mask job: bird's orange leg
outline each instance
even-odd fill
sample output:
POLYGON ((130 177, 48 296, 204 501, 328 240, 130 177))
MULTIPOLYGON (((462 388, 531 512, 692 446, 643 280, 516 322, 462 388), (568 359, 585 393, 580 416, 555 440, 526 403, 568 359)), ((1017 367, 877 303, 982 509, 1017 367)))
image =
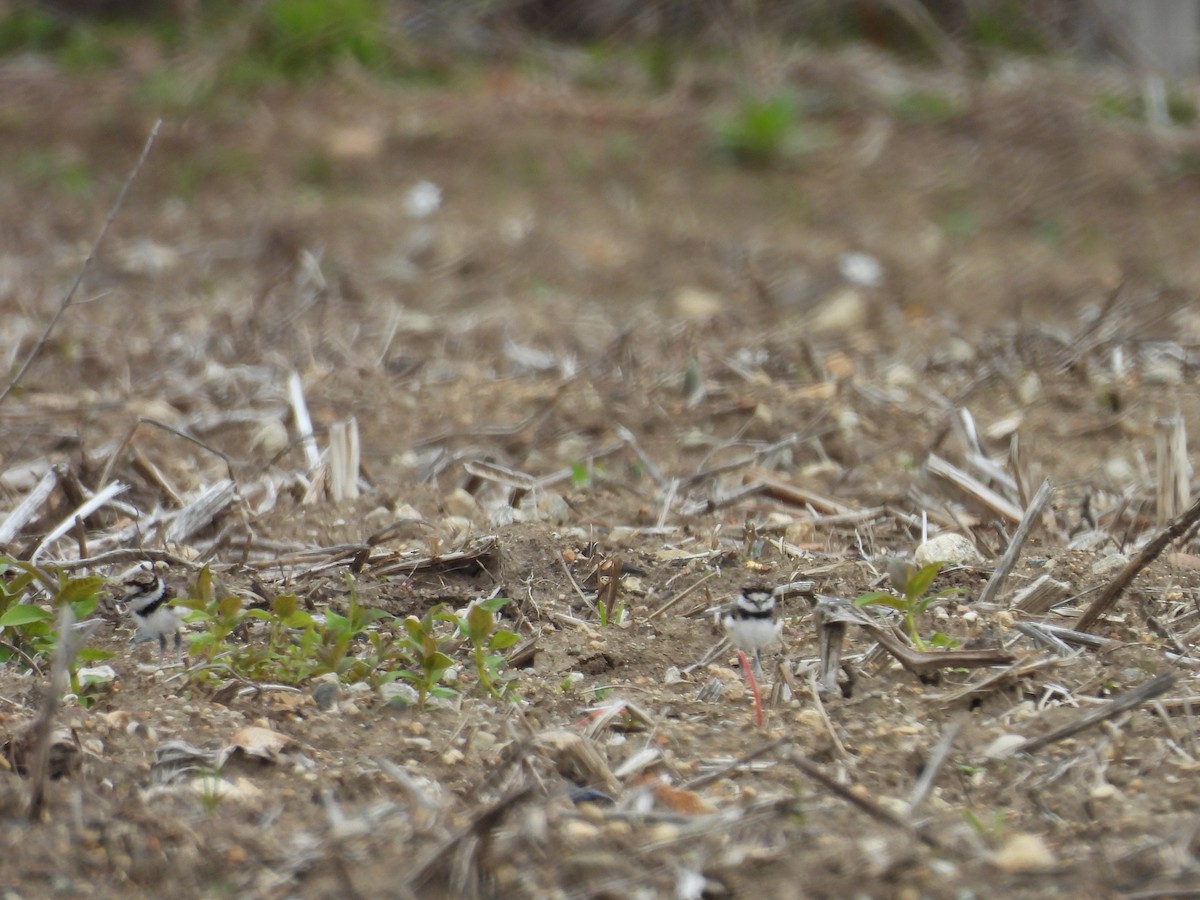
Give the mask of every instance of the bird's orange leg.
POLYGON ((750 662, 743 650, 738 650, 737 655, 753 697, 756 715, 756 725, 760 728, 764 726, 764 714, 757 682, 750 662))

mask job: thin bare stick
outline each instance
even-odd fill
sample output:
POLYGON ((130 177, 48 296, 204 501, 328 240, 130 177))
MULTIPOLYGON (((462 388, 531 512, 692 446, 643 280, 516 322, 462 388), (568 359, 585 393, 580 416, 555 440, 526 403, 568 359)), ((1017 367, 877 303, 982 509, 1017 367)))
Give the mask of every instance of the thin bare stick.
POLYGON ((837 734, 834 726, 824 706, 821 696, 821 690, 815 671, 809 678, 810 693, 814 701, 814 705, 831 740, 837 756, 843 761, 848 761, 850 756, 837 734))
POLYGON ((1013 749, 1012 753, 1030 753, 1041 749, 1143 704, 1165 693, 1172 688, 1178 679, 1174 673, 1167 673, 1151 679, 1138 687, 1121 694, 1104 705, 1079 716, 1074 720, 1040 737, 1027 740, 1013 749))
POLYGON ((155 123, 133 168, 123 184, 113 205, 96 239, 93 243, 86 258, 77 273, 64 299, 46 327, 43 333, 23 362, 16 373, 0 393, 0 405, 18 385, 34 361, 44 349, 55 327, 72 304, 78 289, 90 264, 93 262, 108 231, 124 203, 128 191, 140 172, 158 135, 162 121, 161 117, 155 123))
POLYGON ((1015 523, 1019 522, 1022 517, 1021 511, 1015 504, 974 477, 935 454, 930 454, 926 464, 926 469, 930 474, 946 480, 990 512, 995 515, 1015 523))
POLYGON ((58 484, 61 473, 59 466, 52 466, 25 499, 0 523, 0 544, 7 543, 17 537, 21 530, 53 492, 58 484))
POLYGON ((598 613, 596 605, 588 599, 573 576, 566 562, 560 554, 556 554, 561 567, 566 575, 576 593, 584 603, 594 613, 598 613))
POLYGON ((832 793, 876 819, 908 834, 931 846, 938 847, 938 842, 930 836, 917 831, 911 823, 867 796, 839 783, 813 763, 796 751, 789 748, 786 752, 787 759, 806 775, 816 781, 832 793))
POLYGON ((79 650, 89 637, 93 628, 76 629, 74 625, 75 619, 69 604, 63 603, 59 610, 57 643, 51 670, 50 682, 38 716, 31 729, 30 745, 32 749, 30 768, 30 793, 28 817, 31 822, 39 821, 45 798, 45 790, 49 775, 49 760, 54 730, 54 721, 61 698, 68 685, 68 674, 71 664, 79 650))
POLYGON ((150 561, 161 562, 174 566, 192 570, 200 568, 195 561, 164 551, 145 548, 124 548, 109 551, 92 556, 73 560, 55 561, 55 567, 67 571, 83 568, 95 567, 117 563, 150 561))
POLYGON ((315 440, 312 421, 308 411, 302 380, 298 372, 293 371, 288 378, 288 397, 295 425, 300 437, 308 468, 312 470, 317 468, 321 460, 321 455, 315 440))
POLYGON ((679 592, 674 596, 666 601, 657 609, 647 617, 647 621, 653 620, 677 604, 687 596, 703 584, 717 575, 717 571, 712 571, 698 579, 698 580, 679 592))
POLYGON ((718 780, 731 772, 744 767, 753 761, 773 751, 782 745, 791 741, 791 737, 786 736, 775 739, 709 772, 692 779, 684 783, 680 788, 694 791, 718 780))
POLYGON ((1136 576, 1162 553, 1170 543, 1179 538, 1200 519, 1200 496, 1190 507, 1174 519, 1142 548, 1089 606, 1077 621, 1075 627, 1077 631, 1086 632, 1109 610, 1136 576))
POLYGON ((232 459, 225 453, 187 432, 159 420, 148 417, 139 417, 126 434, 118 448, 109 458, 96 485, 102 487, 107 483, 117 462, 131 442, 138 428, 144 424, 159 428, 199 447, 220 458, 224 463, 230 480, 236 482, 232 459))
POLYGON ((997 564, 977 602, 981 604, 993 602, 1018 559, 1032 529, 1040 517, 1043 509, 1053 494, 1052 481, 1047 477, 1029 504, 1006 550, 997 564))
POLYGON ((932 789, 940 772, 948 758, 957 735, 970 716, 969 710, 963 709, 951 721, 926 761, 920 777, 914 786, 910 799, 908 813, 910 819, 914 817, 932 789))

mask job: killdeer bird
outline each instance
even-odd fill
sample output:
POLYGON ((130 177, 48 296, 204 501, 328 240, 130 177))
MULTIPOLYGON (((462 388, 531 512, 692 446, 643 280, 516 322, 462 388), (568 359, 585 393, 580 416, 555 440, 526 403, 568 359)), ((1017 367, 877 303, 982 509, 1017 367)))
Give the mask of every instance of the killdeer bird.
POLYGON ((728 608, 724 618, 724 625, 737 652, 755 703, 757 726, 762 727, 764 719, 757 679, 762 673, 761 650, 781 636, 782 624, 778 617, 776 590, 766 585, 754 584, 742 588, 735 603, 728 608))
POLYGON ((782 624, 778 617, 775 590, 765 585, 751 585, 742 588, 735 603, 728 608, 724 620, 724 625, 734 646, 740 651, 752 655, 754 674, 761 675, 761 650, 781 635, 782 624))
POLYGON ((133 574, 123 582, 125 591, 121 599, 127 606, 138 628, 134 641, 157 637, 159 644, 159 667, 163 666, 168 634, 172 636, 179 664, 184 664, 180 630, 184 611, 168 605, 172 595, 169 587, 159 574, 152 570, 141 570, 133 574))

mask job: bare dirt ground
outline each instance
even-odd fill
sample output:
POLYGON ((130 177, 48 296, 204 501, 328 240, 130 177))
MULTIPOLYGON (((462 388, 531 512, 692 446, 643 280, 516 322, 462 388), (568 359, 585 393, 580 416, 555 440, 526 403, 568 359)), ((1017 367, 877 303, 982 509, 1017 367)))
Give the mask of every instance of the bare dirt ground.
MULTIPOLYGON (((1092 633, 1108 641, 1060 653, 1017 629, 1026 620, 1068 626, 1156 529, 1156 421, 1177 412, 1195 422, 1200 139, 1105 115, 1105 98, 1131 90, 1121 73, 1020 62, 962 79, 854 49, 781 61, 777 72, 805 102, 812 149, 784 166, 742 169, 714 154, 712 121, 737 104, 739 76, 718 66, 684 72, 671 93, 649 94, 623 69, 580 84, 570 69, 493 68, 439 89, 386 86, 356 75, 173 111, 81 292, 22 384, 0 407, 0 512, 7 516, 52 463, 94 488, 106 473, 145 521, 136 533, 128 509, 97 513, 81 541, 88 554, 142 547, 209 564, 227 590, 263 598, 294 591, 311 610, 346 610, 349 569, 363 602, 402 617, 495 594, 511 598, 502 622, 534 643, 514 671, 514 702, 486 698, 462 663, 459 701, 424 711, 345 684, 331 709, 270 684, 205 685, 157 666, 119 612, 108 612, 93 644, 115 650, 116 681, 58 714, 79 740, 70 774, 51 783, 42 819, 25 822, 27 785, 10 758, 1 774, 0 882, 7 896, 506 897, 1180 896, 1200 889, 1193 640, 1200 618, 1194 541, 1180 541, 1139 576, 1092 633), (817 693, 818 639, 807 598, 785 599, 783 640, 767 654, 767 687, 780 682, 761 729, 710 610, 748 581, 815 580, 818 595, 847 599, 882 586, 888 558, 913 554, 926 518, 929 531, 967 534, 984 562, 946 569, 937 584, 964 589, 921 620, 969 649, 1006 647, 1017 662, 994 670, 943 666, 918 679, 850 625, 840 690, 817 693), (330 424, 354 417, 361 432, 363 496, 303 504, 310 477, 287 390, 297 373, 323 449, 330 424), (928 471, 930 454, 970 471, 1019 514, 1045 476, 1057 491, 996 600, 976 603, 1017 522, 928 471), (249 724, 293 739, 268 762, 232 757, 219 783, 162 764, 168 741, 216 752, 249 724), (1061 739, 1004 757, 995 741, 1043 737, 1168 672, 1178 678, 1163 696, 1061 739), (152 520, 229 475, 238 487, 232 503, 174 544, 152 520), (598 562, 619 559, 626 621, 602 626, 591 606, 598 562), (1009 609, 1015 594, 1046 572, 1067 586, 1060 605, 1034 617, 1009 609), (913 788, 945 734, 954 738, 928 799, 911 810, 913 788), (422 180, 441 188, 441 207, 417 218, 405 201, 422 180), (956 419, 969 410, 991 469, 974 466, 956 419), (514 507, 511 486, 483 461, 539 481, 514 507), (852 252, 875 260, 879 276, 844 265, 852 252), (456 568, 444 556, 483 546, 475 563, 456 568)), ((1 67, 0 350, 9 369, 29 351, 59 303, 158 113, 131 70, 74 78, 25 59, 1 67)), ((0 731, 8 739, 33 720, 46 680, 10 667, 0 672, 0 731)), ((73 504, 59 491, 6 549, 24 557, 73 504)), ((49 546, 44 562, 78 557, 75 533, 49 546)), ((180 563, 168 575, 181 593, 197 575, 180 563)))

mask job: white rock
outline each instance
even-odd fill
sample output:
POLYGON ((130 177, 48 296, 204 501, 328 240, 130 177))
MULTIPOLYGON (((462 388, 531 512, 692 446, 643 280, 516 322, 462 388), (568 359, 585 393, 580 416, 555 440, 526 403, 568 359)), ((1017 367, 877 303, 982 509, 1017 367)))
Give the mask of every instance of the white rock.
POLYGON ((283 421, 277 417, 273 417, 263 420, 252 436, 251 441, 252 448, 268 456, 274 456, 288 446, 290 439, 287 428, 283 421))
POLYGON ((1014 749, 1026 741, 1024 737, 1014 734, 1003 734, 993 740, 984 750, 984 756, 988 759, 1001 759, 1011 755, 1014 749))
POLYGON ((996 867, 1008 872, 1026 872, 1047 870, 1056 866, 1056 860, 1040 836, 1027 833, 1015 833, 1005 841, 1004 845, 992 856, 991 861, 996 867))
POLYGON ((970 541, 961 535, 954 533, 944 533, 934 537, 919 546, 914 553, 914 561, 921 567, 937 562, 954 565, 970 565, 982 563, 983 559, 970 541))
POLYGON ((817 310, 812 322, 812 330, 820 333, 851 331, 865 326, 868 316, 868 306, 862 294, 854 288, 846 286, 828 296, 817 310))
POLYGON ((412 186, 403 199, 403 207, 407 215, 417 219, 429 217, 440 208, 442 200, 442 191, 438 185, 428 180, 422 180, 412 186))
POLYGON ((883 275, 883 268, 879 261, 872 256, 859 252, 849 252, 841 255, 838 260, 839 272, 845 280, 857 286, 864 287, 877 287, 882 283, 883 275))

